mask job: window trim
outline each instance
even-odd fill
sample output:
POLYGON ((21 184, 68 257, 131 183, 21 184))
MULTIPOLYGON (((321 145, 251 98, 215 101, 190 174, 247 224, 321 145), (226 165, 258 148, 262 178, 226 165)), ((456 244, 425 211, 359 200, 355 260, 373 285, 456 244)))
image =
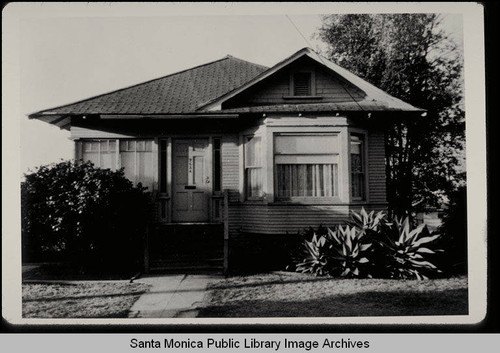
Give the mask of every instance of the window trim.
MULTIPOLYGON (((280 204, 341 204, 342 202, 341 196, 342 192, 342 154, 343 149, 341 145, 342 141, 342 133, 339 131, 324 132, 302 131, 291 131, 275 132, 272 133, 272 152, 273 174, 273 184, 274 188, 273 193, 273 203, 280 204), (280 198, 278 195, 278 175, 276 157, 282 156, 286 156, 286 154, 280 155, 276 153, 276 136, 333 136, 337 137, 338 145, 338 153, 310 154, 293 154, 293 156, 298 156, 302 157, 307 156, 318 156, 319 159, 330 159, 335 162, 326 164, 335 164, 337 167, 337 183, 336 187, 337 195, 331 196, 295 196, 288 198, 280 198)), ((322 161, 320 164, 325 164, 322 161)), ((291 163, 294 164, 301 164, 299 163, 291 163)))
POLYGON ((349 182, 349 196, 351 203, 365 203, 369 202, 368 173, 368 134, 366 130, 351 128, 349 131, 349 141, 348 145, 349 147, 348 154, 349 182), (357 135, 362 137, 362 163, 364 180, 363 181, 363 197, 354 197, 352 193, 353 180, 352 176, 351 147, 352 135, 357 135))
POLYGON ((289 96, 283 97, 286 99, 296 99, 298 98, 311 99, 322 98, 317 96, 316 95, 316 79, 314 70, 297 70, 290 73, 289 84, 289 96), (310 95, 295 95, 295 74, 307 73, 310 74, 310 95))
POLYGON ((244 134, 243 137, 243 185, 244 201, 260 201, 264 199, 264 179, 265 175, 264 160, 264 154, 263 152, 264 148, 263 141, 264 139, 262 135, 258 134, 244 134), (260 166, 247 166, 247 153, 246 148, 248 140, 257 136, 260 140, 260 166), (248 182, 247 169, 261 169, 261 180, 262 194, 259 196, 248 196, 248 182))

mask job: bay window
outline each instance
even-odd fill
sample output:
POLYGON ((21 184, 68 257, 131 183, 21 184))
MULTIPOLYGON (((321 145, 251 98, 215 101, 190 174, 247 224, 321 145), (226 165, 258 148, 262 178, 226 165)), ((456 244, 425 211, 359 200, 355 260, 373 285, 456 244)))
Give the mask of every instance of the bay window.
POLYGON ((252 199, 261 198, 263 189, 262 186, 262 161, 261 140, 261 136, 247 136, 245 139, 245 150, 244 154, 245 166, 245 187, 247 199, 252 199))
POLYGON ((359 134, 351 134, 350 147, 351 173, 351 195, 353 200, 363 200, 365 197, 365 169, 364 165, 365 161, 364 154, 364 140, 363 135, 359 134))
POLYGON ((337 134, 315 134, 281 133, 275 135, 274 142, 275 186, 275 195, 277 200, 287 201, 300 200, 333 200, 339 196, 338 184, 339 172, 338 168, 339 162, 339 139, 337 134))

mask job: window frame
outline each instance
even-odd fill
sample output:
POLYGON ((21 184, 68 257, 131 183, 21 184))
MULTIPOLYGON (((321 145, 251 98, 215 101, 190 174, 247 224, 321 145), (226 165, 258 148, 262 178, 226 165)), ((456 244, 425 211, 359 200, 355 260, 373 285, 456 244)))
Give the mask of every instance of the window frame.
POLYGON ((316 97, 316 86, 315 71, 313 70, 299 70, 295 71, 290 72, 290 85, 289 94, 290 96, 285 98, 291 98, 316 97), (295 95, 295 75, 298 74, 309 74, 309 85, 310 90, 309 95, 295 95))
POLYGON ((263 152, 263 143, 264 139, 262 135, 258 134, 244 134, 243 137, 243 175, 244 181, 243 185, 244 199, 248 201, 260 201, 264 199, 264 170, 265 172, 264 163, 264 158, 265 154, 263 152), (259 151, 260 155, 260 166, 247 166, 247 143, 250 139, 256 137, 260 139, 260 147, 259 151), (261 189, 261 196, 249 196, 248 189, 248 183, 249 183, 247 171, 249 169, 261 169, 260 179, 261 189))
MULTIPOLYGON (((338 204, 342 203, 341 197, 342 171, 342 154, 343 148, 341 147, 342 139, 342 135, 340 131, 323 132, 301 131, 284 131, 280 132, 273 132, 272 137, 273 142, 272 146, 273 180, 274 189, 273 194, 274 203, 299 204, 338 204), (323 164, 329 164, 336 165, 336 182, 335 187, 336 195, 330 196, 292 196, 289 198, 284 198, 279 196, 278 177, 278 164, 276 160, 278 155, 276 147, 277 136, 334 136, 337 138, 338 146, 337 145, 338 153, 319 153, 315 154, 311 153, 307 154, 290 154, 290 156, 310 156, 307 158, 314 158, 315 155, 320 160, 331 159, 333 163, 321 163, 319 162, 312 165, 323 164)), ((301 165, 301 163, 289 163, 292 164, 301 165)), ((281 155, 286 157, 286 154, 281 155)))
POLYGON ((368 135, 367 131, 359 129, 352 128, 349 132, 349 145, 348 156, 349 164, 348 162, 349 172, 349 195, 351 202, 365 203, 369 201, 368 198, 369 197, 368 182, 368 135), (351 154, 352 144, 352 136, 357 136, 361 137, 362 145, 361 149, 362 157, 361 165, 363 169, 363 183, 362 181, 363 188, 362 197, 357 197, 353 196, 352 188, 353 186, 352 158, 352 152, 351 154))

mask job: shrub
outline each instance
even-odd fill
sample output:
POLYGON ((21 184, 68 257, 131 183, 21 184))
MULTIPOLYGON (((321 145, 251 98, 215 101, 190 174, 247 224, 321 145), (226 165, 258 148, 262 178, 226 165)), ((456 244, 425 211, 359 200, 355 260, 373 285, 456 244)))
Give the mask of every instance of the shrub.
POLYGON ((441 272, 428 258, 441 250, 432 250, 428 247, 436 241, 440 235, 430 235, 424 224, 411 230, 409 218, 399 219, 395 217, 391 220, 381 211, 376 213, 373 211, 368 213, 363 209, 358 213, 353 211, 349 225, 343 226, 339 225, 332 229, 328 228, 320 228, 317 232, 313 232, 312 240, 308 240, 311 229, 305 231, 305 238, 302 244, 300 254, 292 259, 293 264, 287 268, 300 272, 306 272, 318 275, 330 275, 342 277, 373 277, 371 276, 405 279, 409 278, 424 279, 431 275, 441 272))
POLYGON ((327 238, 331 244, 331 248, 334 252, 330 256, 332 264, 331 274, 343 277, 371 277, 370 269, 371 265, 369 258, 369 251, 372 246, 364 237, 364 233, 355 227, 347 227, 338 226, 335 231, 329 230, 327 238))
POLYGON ((76 163, 68 161, 39 167, 37 171, 27 175, 21 185, 23 247, 25 251, 23 261, 63 261, 80 266, 86 270, 127 270, 139 264, 142 246, 142 241, 150 208, 150 196, 141 185, 135 186, 125 177, 123 172, 97 168, 91 163, 76 163))
POLYGON ((304 239, 302 250, 302 256, 295 257, 294 266, 296 272, 311 273, 317 275, 331 275, 343 277, 371 277, 369 270, 370 266, 367 254, 371 244, 363 242, 363 233, 359 231, 354 227, 345 226, 347 227, 338 226, 333 231, 329 228, 323 228, 327 231, 322 235, 314 233, 311 240, 304 239))
POLYGON ((379 264, 388 274, 389 278, 408 279, 412 278, 421 279, 427 279, 429 275, 440 272, 435 265, 428 261, 427 256, 435 254, 437 250, 432 250, 428 247, 441 235, 430 235, 424 223, 413 229, 410 228, 410 222, 408 216, 403 219, 394 218, 392 222, 383 224, 376 239, 383 259, 379 264))
POLYGON ((462 187, 450 195, 450 201, 447 208, 444 213, 443 222, 441 226, 438 230, 442 236, 438 241, 439 247, 445 250, 437 257, 436 262, 449 274, 467 274, 467 206, 466 202, 467 196, 466 191, 466 187, 462 187))

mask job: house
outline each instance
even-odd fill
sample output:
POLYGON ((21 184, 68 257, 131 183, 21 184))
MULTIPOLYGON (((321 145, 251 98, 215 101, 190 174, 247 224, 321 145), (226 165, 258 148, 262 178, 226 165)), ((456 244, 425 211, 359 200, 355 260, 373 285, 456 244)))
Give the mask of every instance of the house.
POLYGON ((172 257, 183 263, 180 249, 194 247, 198 253, 191 253, 191 260, 201 261, 200 251, 209 252, 204 260, 222 259, 227 270, 230 250, 244 257, 272 242, 279 247, 283 237, 311 226, 336 224, 348 218, 350 210, 362 208, 378 210, 386 208, 384 130, 391 121, 419 117, 424 111, 393 97, 309 49, 304 48, 270 68, 245 61, 231 56, 153 80, 70 104, 34 113, 29 116, 69 130, 75 143, 75 158, 89 160, 104 168, 123 168, 127 177, 148 187, 153 193, 156 205, 155 226, 145 249, 145 267, 174 266, 172 257))

